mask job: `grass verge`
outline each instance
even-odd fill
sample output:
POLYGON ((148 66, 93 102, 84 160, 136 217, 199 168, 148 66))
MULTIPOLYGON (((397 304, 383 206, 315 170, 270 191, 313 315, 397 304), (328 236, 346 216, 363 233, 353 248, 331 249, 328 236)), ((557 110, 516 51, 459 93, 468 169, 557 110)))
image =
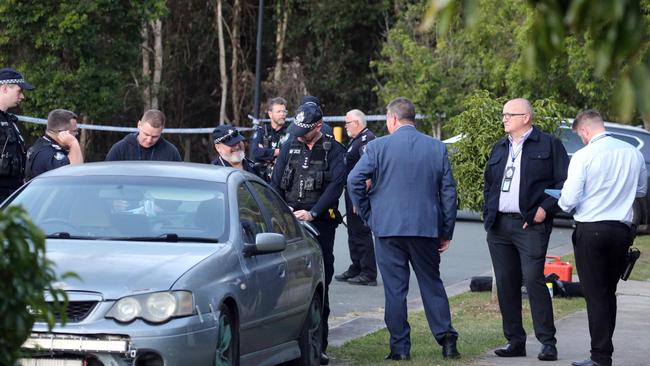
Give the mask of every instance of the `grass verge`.
MULTIPOLYGON (((491 293, 472 293, 468 292, 451 298, 450 302, 453 323, 459 334, 458 347, 463 357, 459 360, 443 360, 441 353, 441 349, 432 336, 422 311, 410 313, 409 320, 411 327, 411 358, 410 366, 427 365, 467 365, 469 359, 482 355, 490 349, 496 348, 506 343, 502 333, 501 318, 498 305, 491 303, 491 293)), ((328 352, 336 360, 333 365, 395 365, 394 361, 386 361, 382 358, 389 352, 388 331, 384 329, 352 341, 340 347, 331 347, 328 352)), ((571 299, 554 298, 553 303, 555 320, 573 313, 585 307, 584 298, 571 299)), ((532 324, 528 302, 524 299, 523 306, 524 323, 527 331, 532 334, 532 324)))

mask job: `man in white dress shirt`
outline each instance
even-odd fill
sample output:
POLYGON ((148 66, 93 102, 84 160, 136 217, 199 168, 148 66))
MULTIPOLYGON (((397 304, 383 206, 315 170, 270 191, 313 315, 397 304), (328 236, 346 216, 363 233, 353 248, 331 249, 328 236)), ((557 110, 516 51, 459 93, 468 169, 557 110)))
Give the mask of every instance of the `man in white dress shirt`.
POLYGON ((573 235, 573 242, 577 268, 587 305, 589 328, 591 339, 591 357, 583 361, 573 362, 573 366, 611 366, 613 349, 612 338, 615 326, 617 306, 616 291, 618 281, 624 269, 627 251, 634 238, 632 205, 635 198, 645 196, 647 188, 647 172, 643 155, 634 147, 607 134, 601 114, 594 110, 585 110, 576 116, 572 128, 586 146, 576 152, 570 162, 567 179, 564 184, 558 204, 566 212, 574 211, 575 229, 573 235))

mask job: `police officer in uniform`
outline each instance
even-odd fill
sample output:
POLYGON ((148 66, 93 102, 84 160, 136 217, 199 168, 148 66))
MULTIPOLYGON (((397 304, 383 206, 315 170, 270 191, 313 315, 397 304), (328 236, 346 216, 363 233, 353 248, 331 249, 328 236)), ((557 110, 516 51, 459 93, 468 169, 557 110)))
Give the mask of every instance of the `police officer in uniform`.
POLYGON ((27 153, 27 159, 25 173, 25 180, 28 181, 37 176, 45 172, 70 164, 79 164, 83 163, 83 157, 79 142, 76 137, 78 135, 77 122, 77 116, 73 112, 62 109, 55 109, 48 114, 47 127, 44 136, 40 137, 29 149, 27 153))
MULTIPOLYGON (((350 256, 352 263, 346 271, 334 278, 339 281, 346 281, 350 284, 376 286, 377 268, 375 259, 373 237, 370 229, 357 214, 354 209, 346 188, 345 194, 348 241, 350 256)), ((366 116, 362 111, 355 109, 348 112, 345 117, 345 126, 347 134, 351 137, 345 157, 346 170, 347 174, 352 170, 365 151, 366 144, 375 139, 375 135, 366 127, 366 116)))
POLYGON ((333 249, 335 230, 341 219, 338 210, 338 203, 345 179, 344 147, 330 135, 321 134, 322 120, 322 111, 315 102, 306 102, 299 107, 294 121, 287 130, 291 135, 296 137, 291 143, 283 146, 276 162, 272 178, 272 184, 292 209, 297 219, 311 222, 320 233, 317 238, 323 254, 325 270, 325 286, 324 307, 322 317, 323 341, 321 359, 321 364, 327 364, 329 360, 326 354, 328 329, 327 322, 330 311, 329 307, 328 290, 333 275, 334 263, 333 249))
POLYGON ((245 158, 245 150, 244 143, 245 139, 241 134, 234 126, 225 124, 217 127, 213 132, 213 137, 214 147, 219 155, 211 164, 228 167, 232 167, 243 170, 262 177, 262 175, 253 162, 245 158))
POLYGON ((10 195, 23 184, 24 180, 25 149, 25 143, 23 138, 17 125, 18 120, 16 116, 7 112, 8 109, 18 106, 24 98, 23 90, 33 90, 35 88, 25 80, 22 75, 12 68, 2 68, 0 71, 0 202, 4 201, 10 195))
POLYGON ((270 124, 265 123, 263 126, 259 126, 252 139, 253 146, 252 151, 253 160, 261 167, 264 173, 264 178, 268 181, 270 181, 275 161, 280 152, 280 147, 288 140, 287 126, 285 122, 287 114, 287 103, 285 99, 280 97, 270 99, 267 103, 267 112, 270 119, 270 124))

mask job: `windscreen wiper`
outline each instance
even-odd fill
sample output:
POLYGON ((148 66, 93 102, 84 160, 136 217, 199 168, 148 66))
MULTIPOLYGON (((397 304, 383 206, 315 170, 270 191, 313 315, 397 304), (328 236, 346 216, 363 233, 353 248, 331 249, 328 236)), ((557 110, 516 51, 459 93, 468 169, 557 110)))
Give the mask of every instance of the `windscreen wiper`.
POLYGON ((139 241, 162 242, 197 242, 216 243, 220 242, 216 238, 194 237, 179 236, 175 233, 166 233, 158 236, 152 236, 130 237, 121 237, 107 238, 107 240, 139 241))
POLYGON ((71 233, 65 232, 53 232, 55 233, 48 234, 47 233, 46 238, 51 239, 78 239, 91 240, 95 240, 99 238, 95 237, 88 236, 74 235, 69 234, 71 233))

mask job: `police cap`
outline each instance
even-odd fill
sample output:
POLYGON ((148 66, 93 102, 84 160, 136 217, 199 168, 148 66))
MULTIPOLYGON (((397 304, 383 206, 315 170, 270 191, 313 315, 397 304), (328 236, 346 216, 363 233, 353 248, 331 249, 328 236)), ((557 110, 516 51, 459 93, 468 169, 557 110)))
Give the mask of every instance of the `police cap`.
POLYGON ((231 125, 225 124, 219 126, 215 128, 212 134, 214 144, 222 143, 229 146, 233 146, 237 144, 245 139, 237 129, 231 125))
POLYGON ((24 79, 22 75, 13 68, 2 68, 0 71, 0 84, 14 84, 19 86, 25 90, 31 90, 35 88, 24 79))

